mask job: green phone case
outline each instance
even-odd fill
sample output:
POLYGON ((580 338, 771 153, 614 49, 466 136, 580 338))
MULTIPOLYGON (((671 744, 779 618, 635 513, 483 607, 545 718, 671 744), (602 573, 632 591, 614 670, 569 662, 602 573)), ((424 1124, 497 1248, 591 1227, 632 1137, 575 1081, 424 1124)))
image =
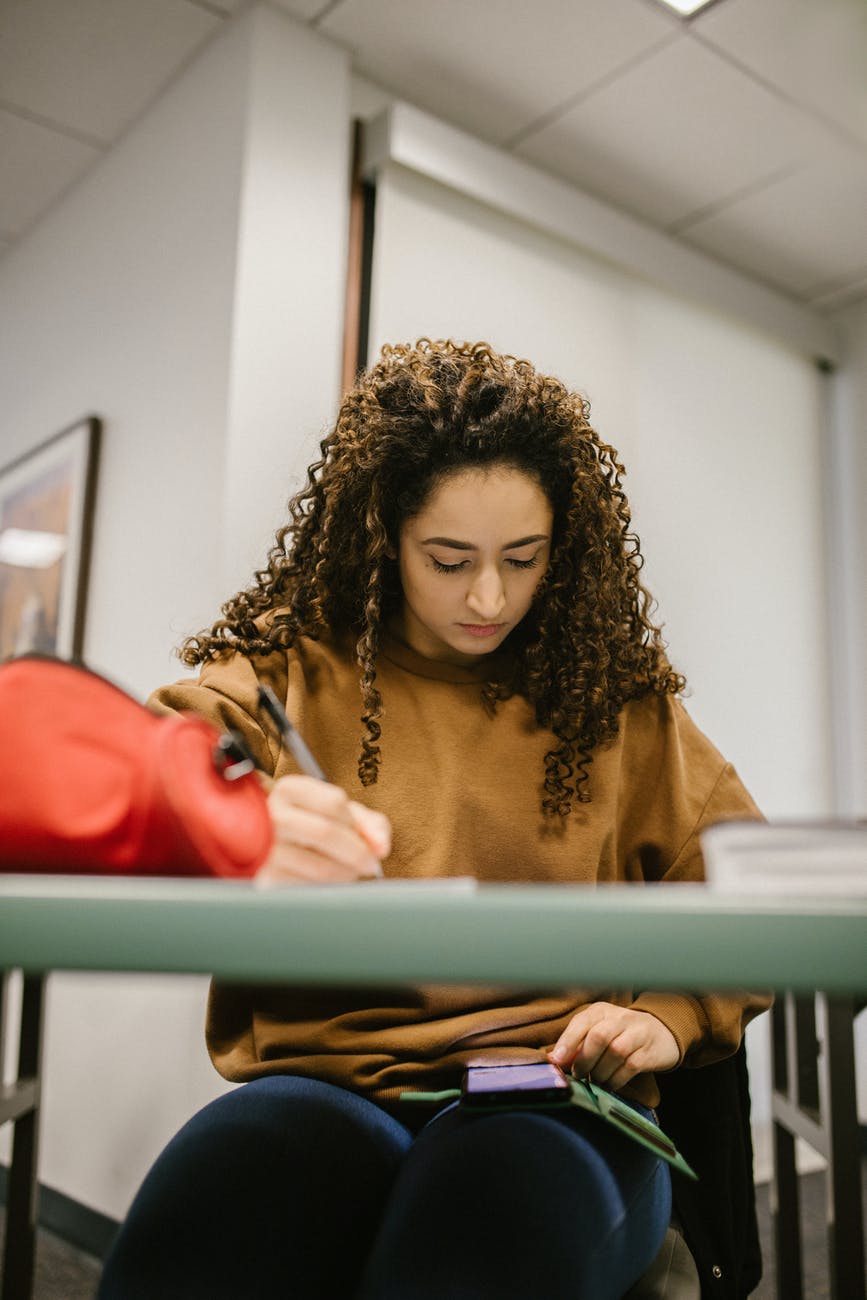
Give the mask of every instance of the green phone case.
MULTIPOLYGON (((538 1104, 538 1109, 559 1109, 571 1104, 610 1124, 626 1136, 643 1146, 691 1179, 697 1180, 698 1176, 660 1128, 614 1094, 593 1084, 589 1078, 576 1079, 569 1076, 572 1098, 561 1103, 538 1104)), ((402 1092, 401 1101, 447 1101, 460 1098, 461 1094, 458 1089, 448 1089, 438 1093, 402 1092)), ((515 1108, 506 1104, 494 1104, 479 1107, 475 1114, 515 1108)))
POLYGON ((697 1180, 698 1176, 678 1151, 674 1144, 660 1128, 614 1094, 596 1086, 588 1078, 570 1079, 572 1090, 572 1103, 611 1124, 621 1132, 645 1147, 693 1180, 697 1180))

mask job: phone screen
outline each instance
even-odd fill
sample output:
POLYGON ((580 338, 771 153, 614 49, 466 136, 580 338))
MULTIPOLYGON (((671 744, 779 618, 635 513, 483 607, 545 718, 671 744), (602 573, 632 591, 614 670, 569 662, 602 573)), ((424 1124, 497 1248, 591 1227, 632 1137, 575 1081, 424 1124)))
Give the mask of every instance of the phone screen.
POLYGON ((527 1104, 532 1105, 547 1101, 565 1101, 571 1097, 571 1088, 568 1080, 560 1068, 550 1063, 540 1062, 523 1064, 483 1067, 468 1067, 464 1078, 463 1099, 465 1105, 527 1104))

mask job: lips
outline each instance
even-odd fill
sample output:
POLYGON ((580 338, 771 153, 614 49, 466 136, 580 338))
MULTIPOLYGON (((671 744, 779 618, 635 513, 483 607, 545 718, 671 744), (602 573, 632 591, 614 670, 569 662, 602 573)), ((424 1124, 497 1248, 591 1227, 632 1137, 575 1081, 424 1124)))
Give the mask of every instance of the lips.
POLYGON ((464 624, 459 624, 460 627, 470 635, 481 638, 493 636, 505 626, 504 622, 497 624, 478 625, 464 624))

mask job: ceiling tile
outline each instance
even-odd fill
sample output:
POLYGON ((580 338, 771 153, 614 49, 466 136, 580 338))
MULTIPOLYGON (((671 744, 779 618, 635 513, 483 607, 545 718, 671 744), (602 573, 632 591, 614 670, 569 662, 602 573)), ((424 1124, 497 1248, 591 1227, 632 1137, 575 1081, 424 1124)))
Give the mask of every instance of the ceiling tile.
MULTIPOLYGON (((867 139, 867 0, 721 0, 686 25, 650 0, 362 0, 270 0, 286 12, 354 51, 353 111, 366 116, 396 96, 499 145, 507 147, 721 259, 822 308, 864 294, 867 193, 867 139)), ((148 103, 224 21, 253 0, 0 0, 0 247, 28 227, 148 103)))
POLYGON ((689 29, 797 101, 809 105, 847 131, 867 143, 867 4, 862 0, 724 0, 696 19, 689 29))
POLYGON ((40 0, 4 0, 0 8, 0 99, 98 141, 111 141, 157 95, 169 78, 224 20, 216 14, 181 0, 40 0))
POLYGON ((598 83, 625 64, 677 34, 679 22, 642 0, 566 0, 496 0, 495 4, 453 0, 341 0, 317 28, 351 49, 355 69, 421 108, 496 143, 503 143, 564 100, 598 83))
POLYGON ((795 167, 821 128, 684 33, 675 44, 666 46, 518 145, 516 152, 625 209, 663 227, 795 167))
POLYGON ((0 111, 0 173, 4 180, 0 193, 0 231, 5 237, 18 235, 76 179, 88 169, 100 153, 97 149, 8 112, 0 111))
POLYGON ((850 277, 859 277, 867 263, 867 173, 859 153, 834 142, 800 170, 684 229, 680 235, 692 245, 735 264, 743 270, 808 300, 847 286, 850 277))
POLYGON ((314 21, 330 7, 330 0, 274 0, 277 6, 297 19, 307 22, 314 21))

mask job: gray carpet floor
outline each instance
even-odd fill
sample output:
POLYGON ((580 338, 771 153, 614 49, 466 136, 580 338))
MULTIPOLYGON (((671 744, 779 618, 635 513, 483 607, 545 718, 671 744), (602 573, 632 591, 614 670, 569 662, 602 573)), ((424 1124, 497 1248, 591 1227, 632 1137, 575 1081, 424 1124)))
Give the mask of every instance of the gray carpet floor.
MULTIPOLYGON (((47 1232, 41 1232, 38 1239, 35 1283, 33 1300, 93 1300, 100 1273, 100 1262, 47 1232)), ((824 1179, 822 1174, 810 1174, 801 1178, 802 1231, 804 1251, 805 1300, 829 1300, 828 1262, 825 1227, 824 1179)), ((764 1255, 765 1275, 759 1287, 753 1294, 753 1300, 788 1300, 777 1294, 774 1277, 774 1266, 768 1186, 761 1186, 757 1193, 759 1223, 764 1255)), ((867 1162, 865 1162, 863 1181, 867 1206, 867 1162)), ((3 1214, 0 1208, 0 1242, 2 1242, 3 1214)))

